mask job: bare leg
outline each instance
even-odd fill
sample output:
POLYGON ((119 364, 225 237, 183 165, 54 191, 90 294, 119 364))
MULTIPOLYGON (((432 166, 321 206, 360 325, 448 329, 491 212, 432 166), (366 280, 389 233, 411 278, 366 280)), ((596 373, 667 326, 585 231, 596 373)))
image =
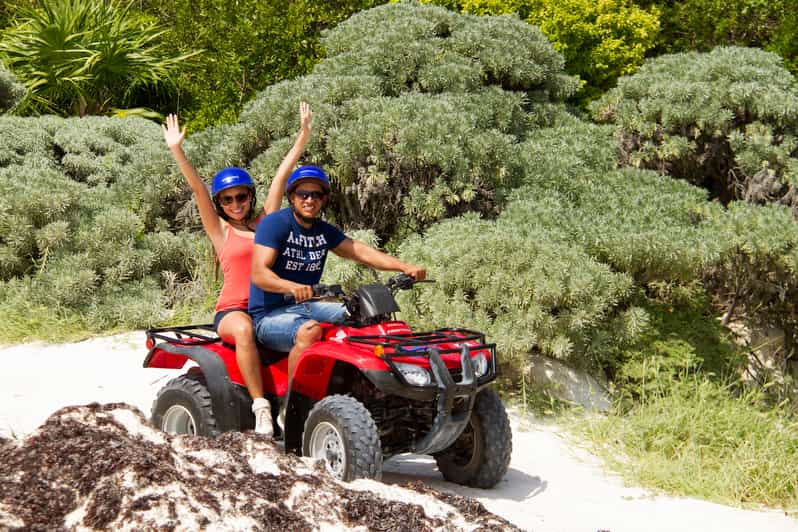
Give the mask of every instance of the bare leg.
POLYGON ((311 320, 302 325, 297 332, 294 346, 291 349, 288 356, 288 368, 289 382, 292 381, 297 360, 304 350, 322 337, 322 328, 318 322, 311 320))
POLYGON ((264 397, 262 378, 260 370, 260 361, 256 347, 252 322, 250 316, 244 312, 232 312, 224 316, 220 323, 217 331, 220 337, 228 341, 232 339, 235 343, 237 363, 252 400, 264 397))

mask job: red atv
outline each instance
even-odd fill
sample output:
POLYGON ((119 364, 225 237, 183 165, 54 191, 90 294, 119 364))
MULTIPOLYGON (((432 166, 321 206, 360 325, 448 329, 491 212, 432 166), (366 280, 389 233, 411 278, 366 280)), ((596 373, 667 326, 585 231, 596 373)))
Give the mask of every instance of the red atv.
MULTIPOLYGON (((319 298, 337 297, 345 303, 350 317, 342 324, 324 324, 323 338, 307 349, 297 362, 292 389, 288 389, 287 354, 260 348, 264 386, 275 413, 285 403, 285 450, 325 460, 329 472, 345 481, 357 478, 381 478, 383 458, 406 452, 433 455, 443 476, 449 481, 482 488, 493 487, 507 472, 512 447, 510 426, 501 399, 487 385, 496 378, 497 360, 495 345, 486 343, 483 333, 451 327, 427 332, 412 332, 406 323, 391 318, 399 308, 393 295, 396 290, 412 288, 414 278, 401 274, 382 284, 363 285, 351 294, 344 294, 339 285, 313 287, 319 298)), ((195 363, 182 375, 168 382, 159 392, 152 409, 152 423, 166 432, 213 436, 224 431, 253 429, 254 423, 250 399, 236 363, 234 347, 219 339, 209 325, 149 329, 147 333, 148 354, 143 367, 182 369, 189 359, 195 363)), ((281 434, 275 422, 276 436, 281 434)))

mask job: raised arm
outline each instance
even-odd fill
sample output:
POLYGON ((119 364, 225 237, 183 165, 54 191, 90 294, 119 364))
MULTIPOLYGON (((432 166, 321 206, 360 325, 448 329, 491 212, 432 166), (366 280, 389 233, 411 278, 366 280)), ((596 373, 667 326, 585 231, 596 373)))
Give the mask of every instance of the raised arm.
POLYGON ((204 183, 186 157, 182 145, 186 132, 185 128, 180 129, 177 115, 169 114, 166 119, 166 124, 162 126, 164 138, 178 166, 193 192, 198 208, 203 227, 217 253, 223 244, 224 237, 222 224, 216 211, 209 193, 204 183))
POLYGON ((371 247, 360 241, 347 238, 331 251, 342 257, 356 261, 379 270, 399 271, 411 276, 418 281, 424 280, 426 276, 426 270, 422 267, 404 262, 393 256, 371 247))
POLYGON ((312 125, 312 111, 309 105, 305 102, 301 102, 299 110, 300 112, 300 130, 293 146, 286 155, 278 168, 274 178, 271 183, 267 197, 263 209, 265 215, 280 209, 282 198, 284 194, 286 182, 290 174, 295 167, 304 150, 307 143, 310 138, 312 125))

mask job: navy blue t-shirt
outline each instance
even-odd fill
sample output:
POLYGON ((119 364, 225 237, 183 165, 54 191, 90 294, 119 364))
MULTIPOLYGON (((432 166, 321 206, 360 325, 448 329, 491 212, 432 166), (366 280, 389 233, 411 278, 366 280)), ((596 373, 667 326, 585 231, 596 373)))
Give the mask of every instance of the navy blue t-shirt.
MULTIPOLYGON (((322 220, 317 220, 309 230, 298 223, 290 209, 282 209, 263 218, 258 224, 254 240, 255 244, 272 248, 279 252, 271 270, 280 277, 301 284, 312 285, 320 282, 328 250, 336 247, 348 237, 336 227, 322 220)), ((287 304, 282 293, 267 292, 250 282, 249 312, 256 324, 268 312, 276 308, 287 304)))

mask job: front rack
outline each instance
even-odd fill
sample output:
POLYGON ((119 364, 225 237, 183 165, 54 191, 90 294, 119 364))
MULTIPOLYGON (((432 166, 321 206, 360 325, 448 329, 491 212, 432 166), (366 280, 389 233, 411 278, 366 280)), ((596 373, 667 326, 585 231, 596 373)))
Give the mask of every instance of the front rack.
MULTIPOLYGON (((493 350, 496 344, 485 344, 485 334, 477 331, 461 328, 445 328, 426 332, 354 336, 346 337, 347 342, 393 349, 393 355, 410 356, 425 356, 428 349, 441 344, 452 343, 474 342, 478 343, 469 347, 473 350, 488 349, 493 350)), ((460 353, 460 348, 438 349, 440 354, 460 353)))
POLYGON ((174 344, 188 346, 204 345, 221 341, 216 332, 212 324, 201 324, 197 325, 179 326, 147 329, 146 333, 148 339, 159 339, 174 344), (208 331, 214 335, 212 336, 197 331, 208 331))

